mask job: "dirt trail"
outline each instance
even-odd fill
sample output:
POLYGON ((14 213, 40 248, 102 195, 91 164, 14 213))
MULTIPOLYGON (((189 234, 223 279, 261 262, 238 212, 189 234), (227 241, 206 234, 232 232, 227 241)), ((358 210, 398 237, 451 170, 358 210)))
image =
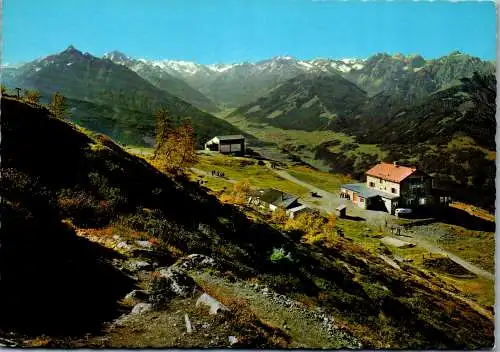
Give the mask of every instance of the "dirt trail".
POLYGON ((475 265, 437 246, 426 240, 419 235, 415 236, 411 236, 412 240, 407 240, 427 250, 432 253, 444 255, 455 262, 462 266, 471 272, 479 276, 489 280, 494 281, 495 275, 487 271, 482 269, 475 265))

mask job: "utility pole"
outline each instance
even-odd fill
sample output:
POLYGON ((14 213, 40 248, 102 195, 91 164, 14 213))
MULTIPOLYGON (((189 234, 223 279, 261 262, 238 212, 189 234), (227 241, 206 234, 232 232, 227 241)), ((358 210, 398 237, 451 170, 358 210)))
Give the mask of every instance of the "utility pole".
POLYGON ((17 96, 19 100, 20 98, 20 94, 21 88, 15 88, 16 92, 17 90, 17 96))

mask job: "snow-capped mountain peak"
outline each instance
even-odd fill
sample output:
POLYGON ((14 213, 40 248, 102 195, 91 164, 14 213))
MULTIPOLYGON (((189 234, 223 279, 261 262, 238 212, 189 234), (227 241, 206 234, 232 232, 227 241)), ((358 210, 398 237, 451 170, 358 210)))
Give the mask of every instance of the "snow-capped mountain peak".
POLYGON ((200 65, 193 62, 180 60, 155 60, 148 62, 156 67, 160 68, 167 71, 174 71, 188 75, 193 75, 199 72, 203 67, 203 65, 200 65))
POLYGON ((286 76, 310 72, 328 72, 347 73, 353 70, 360 70, 364 65, 365 60, 354 58, 333 59, 323 58, 318 58, 310 60, 299 60, 291 56, 287 55, 276 56, 268 59, 255 62, 225 63, 210 64, 206 65, 184 60, 173 60, 169 59, 163 60, 132 59, 119 51, 113 51, 104 55, 104 57, 118 63, 126 64, 134 70, 138 67, 150 66, 180 78, 184 78, 189 80, 200 75, 205 77, 210 76, 216 77, 220 75, 229 74, 235 70, 244 70, 244 75, 263 74, 267 72, 286 76), (129 64, 133 62, 133 66, 129 64))
POLYGON ((103 57, 104 59, 108 59, 115 62, 119 63, 123 63, 134 60, 132 58, 119 51, 115 50, 108 53, 105 53, 103 57))
POLYGON ((207 65, 207 68, 214 72, 224 72, 236 66, 241 65, 239 64, 209 64, 211 65, 207 65))

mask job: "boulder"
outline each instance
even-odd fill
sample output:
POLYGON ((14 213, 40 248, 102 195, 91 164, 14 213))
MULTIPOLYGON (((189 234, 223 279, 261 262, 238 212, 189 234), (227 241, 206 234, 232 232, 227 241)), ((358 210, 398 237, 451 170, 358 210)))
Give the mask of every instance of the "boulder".
POLYGON ((149 303, 137 303, 139 304, 135 305, 131 312, 131 314, 141 314, 148 311, 152 309, 152 305, 149 303))
POLYGON ((201 254, 191 254, 178 260, 178 262, 174 265, 184 270, 199 269, 210 267, 217 267, 214 259, 205 255, 201 254))
POLYGON ((119 242, 116 247, 117 249, 130 250, 131 250, 131 246, 124 241, 120 242, 119 242))
POLYGON ((238 339, 234 336, 228 336, 228 338, 230 345, 234 345, 234 344, 238 343, 238 339))
POLYGON ((133 271, 144 270, 152 269, 151 268, 151 264, 147 262, 144 261, 132 260, 127 263, 128 268, 133 271))
POLYGON ((408 248, 414 247, 415 245, 411 243, 394 238, 386 236, 381 239, 381 243, 382 242, 385 244, 394 246, 394 247, 403 249, 408 248))
POLYGON ((195 289, 198 289, 198 285, 196 283, 186 272, 179 268, 174 266, 170 266, 172 267, 160 269, 159 272, 161 278, 167 281, 167 286, 173 294, 183 297, 186 297, 192 294, 195 289))
POLYGON ((142 300, 146 300, 149 298, 149 294, 146 291, 142 290, 133 290, 125 296, 125 299, 128 300, 133 299, 142 300))
POLYGON ((228 308, 217 300, 211 296, 206 293, 203 293, 198 299, 196 303, 196 307, 204 306, 209 308, 209 312, 210 314, 214 314, 230 312, 229 308, 228 308))
POLYGON ((153 247, 154 246, 152 242, 146 241, 137 240, 135 241, 138 246, 149 249, 153 247))

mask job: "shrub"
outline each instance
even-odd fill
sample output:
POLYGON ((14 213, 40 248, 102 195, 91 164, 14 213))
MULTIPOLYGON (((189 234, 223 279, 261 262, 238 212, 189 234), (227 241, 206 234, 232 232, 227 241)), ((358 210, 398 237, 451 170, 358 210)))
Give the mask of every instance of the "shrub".
POLYGON ((60 209, 63 215, 70 218, 76 225, 83 226, 88 226, 101 225, 108 221, 110 216, 109 207, 109 203, 106 201, 100 201, 91 195, 81 190, 63 189, 57 194, 57 201, 60 209))
POLYGON ((127 198, 122 195, 120 188, 110 186, 108 181, 105 177, 100 174, 96 172, 91 172, 88 176, 91 184, 92 184, 98 193, 100 197, 109 202, 110 210, 115 211, 120 209, 124 207, 127 203, 127 198))
POLYGON ((21 203, 29 204, 31 208, 36 208, 42 210, 47 208, 49 204, 51 208, 55 206, 53 195, 48 189, 39 182, 39 180, 17 170, 12 168, 3 168, 0 177, 0 191, 3 197, 7 199, 19 201, 21 203))
POLYGON ((283 262, 281 261, 286 261, 292 262, 292 259, 291 254, 289 251, 287 254, 282 246, 280 249, 273 248, 273 252, 270 257, 270 260, 274 263, 283 262))
POLYGON ((281 225, 285 224, 288 220, 289 218, 286 213, 285 209, 281 208, 277 208, 271 215, 271 219, 272 221, 281 225))

